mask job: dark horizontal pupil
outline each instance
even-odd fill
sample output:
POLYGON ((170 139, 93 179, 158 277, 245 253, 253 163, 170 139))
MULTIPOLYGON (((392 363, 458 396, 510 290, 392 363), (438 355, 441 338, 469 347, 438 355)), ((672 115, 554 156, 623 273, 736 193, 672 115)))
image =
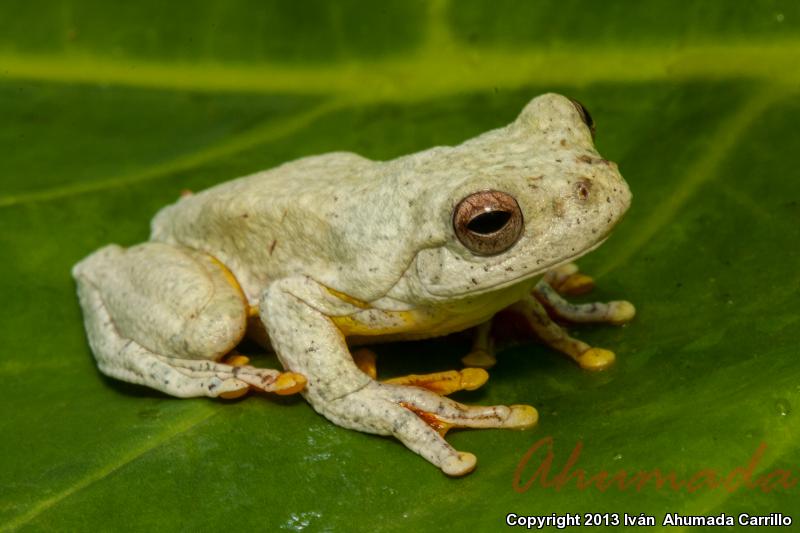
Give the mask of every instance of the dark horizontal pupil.
POLYGON ((472 232, 485 235, 498 231, 504 227, 511 217, 511 213, 504 211, 488 211, 490 212, 483 213, 475 217, 468 223, 467 228, 472 232))

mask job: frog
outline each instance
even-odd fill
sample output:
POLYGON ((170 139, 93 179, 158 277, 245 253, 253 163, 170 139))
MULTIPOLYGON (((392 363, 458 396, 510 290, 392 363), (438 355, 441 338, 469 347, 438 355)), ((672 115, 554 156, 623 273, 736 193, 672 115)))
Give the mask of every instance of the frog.
POLYGON ((466 405, 446 397, 454 392, 482 387, 495 360, 491 324, 502 311, 520 315, 541 340, 588 369, 601 370, 614 362, 614 353, 571 338, 559 321, 625 323, 636 313, 628 301, 570 304, 563 296, 589 289, 594 281, 579 272, 573 261, 602 244, 630 206, 631 193, 616 164, 601 157, 594 146, 594 123, 587 109, 575 100, 552 92, 532 98, 511 123, 452 146, 439 146, 385 161, 375 161, 347 151, 305 157, 179 198, 153 216, 149 241, 127 247, 111 244, 97 250, 72 267, 89 344, 102 374, 178 397, 238 398, 250 391, 302 395, 316 412, 340 427, 394 438, 450 476, 462 476, 476 468, 476 455, 455 449, 445 438, 449 428, 529 428, 537 424, 538 412, 532 405, 466 405), (377 380, 374 353, 363 345, 438 337, 465 330, 474 331, 474 342, 462 369, 377 380), (247 335, 274 350, 283 369, 259 368, 236 349, 247 335))

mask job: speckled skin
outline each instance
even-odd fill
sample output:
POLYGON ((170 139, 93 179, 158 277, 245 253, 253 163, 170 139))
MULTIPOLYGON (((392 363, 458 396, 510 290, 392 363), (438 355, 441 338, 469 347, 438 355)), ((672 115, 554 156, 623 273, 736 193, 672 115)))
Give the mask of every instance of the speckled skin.
POLYGON ((348 152, 304 158, 191 195, 161 210, 153 220, 151 242, 127 249, 109 245, 74 267, 90 342, 102 372, 180 396, 209 395, 254 386, 268 391, 276 371, 246 367, 237 371, 217 361, 244 336, 248 309, 256 309, 283 366, 308 378, 304 396, 318 412, 339 425, 372 433, 391 434, 449 474, 464 474, 476 464, 473 455, 456 451, 416 413, 416 409, 463 427, 524 427, 536 422, 527 406, 467 407, 420 388, 378 383, 355 367, 345 339, 401 339, 437 336, 485 322, 498 311, 529 295, 539 273, 584 254, 601 243, 630 204, 630 193, 615 164, 601 158, 594 149, 591 133, 573 104, 562 96, 547 93, 532 100, 514 122, 453 147, 438 147, 385 162, 375 162, 348 152), (454 236, 452 211, 462 198, 481 190, 500 190, 516 198, 524 218, 524 230, 518 241, 505 252, 489 256, 475 255, 454 236), (233 284, 221 265, 232 272, 233 284))

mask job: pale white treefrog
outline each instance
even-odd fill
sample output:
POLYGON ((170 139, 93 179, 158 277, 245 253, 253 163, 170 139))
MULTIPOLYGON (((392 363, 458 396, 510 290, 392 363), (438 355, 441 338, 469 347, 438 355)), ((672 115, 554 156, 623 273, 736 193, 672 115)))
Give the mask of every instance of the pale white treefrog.
POLYGON ((552 93, 533 98, 514 122, 453 147, 437 147, 382 163, 344 152, 304 158, 189 195, 162 209, 153 219, 150 241, 127 248, 109 244, 73 267, 90 344, 102 373, 176 396, 237 397, 252 389, 285 394, 300 392, 316 411, 339 426, 394 437, 448 474, 461 476, 475 468, 475 455, 453 449, 443 437, 449 427, 524 428, 536 424, 538 415, 532 406, 467 406, 443 397, 456 390, 477 388, 488 378, 484 368, 494 364, 488 325, 498 310, 516 310, 545 342, 570 356, 585 368, 604 368, 614 359, 614 353, 573 340, 549 315, 576 322, 624 322, 633 318, 634 307, 626 301, 571 305, 558 295, 590 288, 590 278, 577 273, 571 261, 601 244, 629 206, 631 194, 615 163, 602 159, 594 148, 592 118, 578 102, 552 93), (368 351, 350 352, 350 345, 438 336, 476 326, 475 345, 463 361, 474 368, 376 381, 374 362, 368 351), (248 332, 275 350, 286 371, 256 368, 234 350, 248 332))

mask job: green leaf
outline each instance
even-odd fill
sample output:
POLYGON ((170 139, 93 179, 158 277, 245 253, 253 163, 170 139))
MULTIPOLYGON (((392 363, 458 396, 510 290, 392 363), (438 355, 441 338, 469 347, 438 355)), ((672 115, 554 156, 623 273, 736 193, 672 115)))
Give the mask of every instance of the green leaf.
MULTIPOLYGON (((653 480, 642 487, 579 488, 574 477, 558 490, 535 481, 524 493, 515 490, 532 478, 545 455, 541 449, 518 469, 526 450, 546 437, 553 437, 552 481, 578 442, 584 446, 575 468, 596 473, 674 471, 679 480, 711 468, 721 477, 748 464, 764 442, 753 477, 784 471, 795 484, 800 476, 800 363, 797 334, 800 323, 800 179, 796 155, 800 109, 800 5, 787 1, 534 2, 198 2, 196 6, 150 1, 119 4, 65 0, 55 3, 7 2, 0 6, 0 194, 1 306, 0 530, 408 530, 504 528, 506 514, 609 513, 686 514, 764 514, 796 511, 798 487, 659 489, 653 480), (602 374, 587 374, 534 341, 503 352, 484 389, 456 396, 468 403, 531 403, 540 410, 540 425, 528 431, 460 431, 448 436, 455 447, 478 455, 479 468, 466 478, 452 480, 393 440, 342 430, 320 417, 300 398, 249 397, 241 401, 181 400, 100 376, 86 342, 69 267, 93 250, 110 242, 128 245, 147 239, 149 218, 184 189, 196 190, 305 155, 347 149, 380 160, 461 140, 509 122, 532 96, 547 91, 563 92, 586 103, 598 124, 598 150, 618 163, 634 194, 633 207, 610 241, 580 263, 599 283, 591 299, 631 299, 640 313, 629 326, 575 328, 581 339, 617 352, 617 365, 602 374)), ((461 339, 379 346, 379 370, 386 375, 456 368, 467 346, 461 339)), ((260 356, 257 363, 276 366, 275 357, 260 356)))

